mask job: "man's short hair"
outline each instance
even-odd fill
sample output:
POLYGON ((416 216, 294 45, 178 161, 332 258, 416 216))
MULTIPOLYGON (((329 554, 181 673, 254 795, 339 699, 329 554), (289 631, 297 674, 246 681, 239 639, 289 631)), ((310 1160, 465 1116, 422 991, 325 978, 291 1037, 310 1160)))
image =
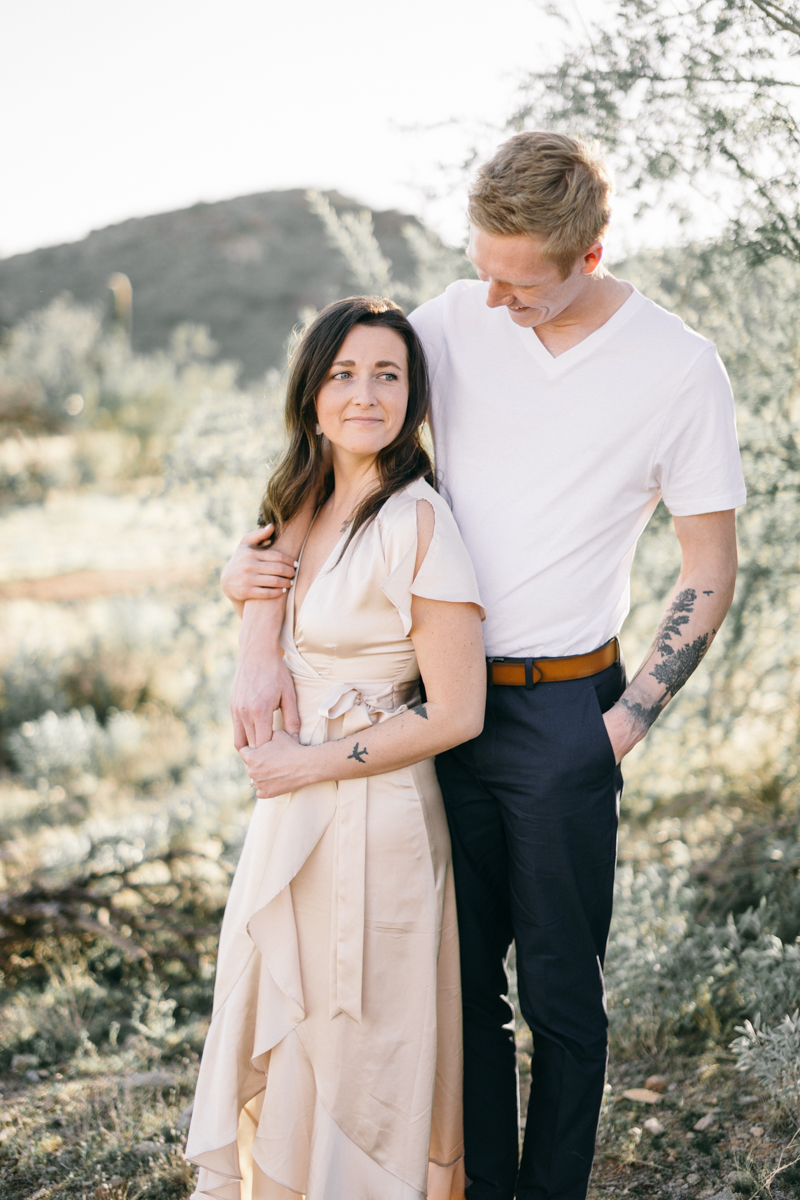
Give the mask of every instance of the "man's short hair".
POLYGON ((469 197, 468 212, 471 223, 490 233, 504 235, 528 235, 544 240, 543 257, 560 269, 563 279, 569 275, 578 259, 605 233, 610 217, 611 180, 599 144, 556 133, 533 131, 517 134, 502 145, 491 160, 480 168, 469 197))

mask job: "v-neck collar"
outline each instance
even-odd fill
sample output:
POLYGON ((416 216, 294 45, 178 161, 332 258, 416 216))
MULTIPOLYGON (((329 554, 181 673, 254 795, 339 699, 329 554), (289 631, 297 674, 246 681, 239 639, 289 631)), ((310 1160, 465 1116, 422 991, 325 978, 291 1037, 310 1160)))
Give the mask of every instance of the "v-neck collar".
POLYGON ((514 325, 514 330, 527 351, 549 378, 555 378, 591 354, 639 311, 646 301, 645 297, 627 281, 620 280, 632 288, 630 295, 605 323, 574 346, 555 357, 548 351, 534 330, 514 325))
POLYGON ((318 509, 314 514, 304 539, 298 558, 294 584, 291 589, 292 608, 291 617, 292 637, 296 645, 296 635, 300 616, 308 598, 309 594, 319 578, 325 573, 329 563, 338 550, 348 531, 346 530, 342 533, 326 559, 308 586, 299 610, 296 606, 296 581, 306 544, 314 524, 321 509, 318 509))

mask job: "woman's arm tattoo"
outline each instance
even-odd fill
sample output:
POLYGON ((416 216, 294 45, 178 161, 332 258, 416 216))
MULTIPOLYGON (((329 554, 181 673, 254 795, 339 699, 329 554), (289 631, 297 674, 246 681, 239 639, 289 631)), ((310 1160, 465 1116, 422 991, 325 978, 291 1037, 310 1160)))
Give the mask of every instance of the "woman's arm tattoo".
POLYGON ((418 706, 414 707, 410 710, 427 721, 428 717, 426 706, 423 703, 418 706))
POLYGON ((351 753, 346 757, 349 759, 353 759, 360 763, 364 763, 364 758, 368 753, 366 746, 360 747, 358 742, 356 742, 351 753))

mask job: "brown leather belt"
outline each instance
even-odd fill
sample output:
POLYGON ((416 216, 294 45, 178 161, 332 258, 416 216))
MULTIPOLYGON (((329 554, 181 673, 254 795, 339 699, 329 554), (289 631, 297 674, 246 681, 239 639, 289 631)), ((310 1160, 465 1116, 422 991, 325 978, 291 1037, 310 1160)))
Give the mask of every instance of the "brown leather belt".
POLYGON ((488 686, 499 685, 533 687, 536 683, 574 680, 589 677, 617 663, 620 658, 619 640, 615 637, 599 648, 588 653, 557 658, 487 658, 488 686))

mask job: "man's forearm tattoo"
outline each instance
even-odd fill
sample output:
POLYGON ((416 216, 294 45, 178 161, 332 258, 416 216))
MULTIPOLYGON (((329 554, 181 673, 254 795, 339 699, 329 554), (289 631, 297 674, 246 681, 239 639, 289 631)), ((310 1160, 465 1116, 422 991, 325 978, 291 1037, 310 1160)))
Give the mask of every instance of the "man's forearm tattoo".
POLYGON ((364 758, 368 753, 367 747, 359 747, 359 743, 356 742, 351 753, 346 757, 349 759, 353 759, 360 763, 364 763, 364 758))
POLYGON ((689 621, 697 599, 697 595, 694 589, 689 588, 682 591, 675 597, 664 615, 657 631, 655 640, 657 651, 665 655, 670 655, 675 652, 671 644, 673 636, 682 637, 682 629, 689 621))
POLYGON ((636 728, 645 732, 650 728, 660 714, 663 705, 655 704, 648 706, 642 704, 637 701, 629 700, 624 695, 617 703, 629 713, 636 728))
POLYGON ((682 688, 699 664, 707 650, 709 642, 709 633, 702 633, 691 644, 670 652, 671 656, 660 663, 656 663, 650 675, 666 688, 662 701, 662 705, 682 688))
MULTIPOLYGON (((697 600, 697 594, 694 589, 689 588, 680 592, 671 603, 660 624, 654 640, 654 651, 662 656, 661 661, 657 661, 648 674, 666 689, 658 699, 643 703, 631 695, 622 697, 618 703, 629 712, 634 724, 645 731, 652 725, 668 702, 684 685, 697 667, 707 651, 711 639, 716 633, 716 629, 700 634, 689 644, 678 646, 672 644, 674 638, 679 639, 683 638, 683 629, 689 622, 697 600)), ((707 596, 713 595, 713 589, 702 593, 707 596)), ((635 685, 635 679, 627 692, 631 693, 635 685)))
POLYGON ((426 706, 422 704, 411 709, 411 711, 426 720, 428 720, 428 716, 426 706))

